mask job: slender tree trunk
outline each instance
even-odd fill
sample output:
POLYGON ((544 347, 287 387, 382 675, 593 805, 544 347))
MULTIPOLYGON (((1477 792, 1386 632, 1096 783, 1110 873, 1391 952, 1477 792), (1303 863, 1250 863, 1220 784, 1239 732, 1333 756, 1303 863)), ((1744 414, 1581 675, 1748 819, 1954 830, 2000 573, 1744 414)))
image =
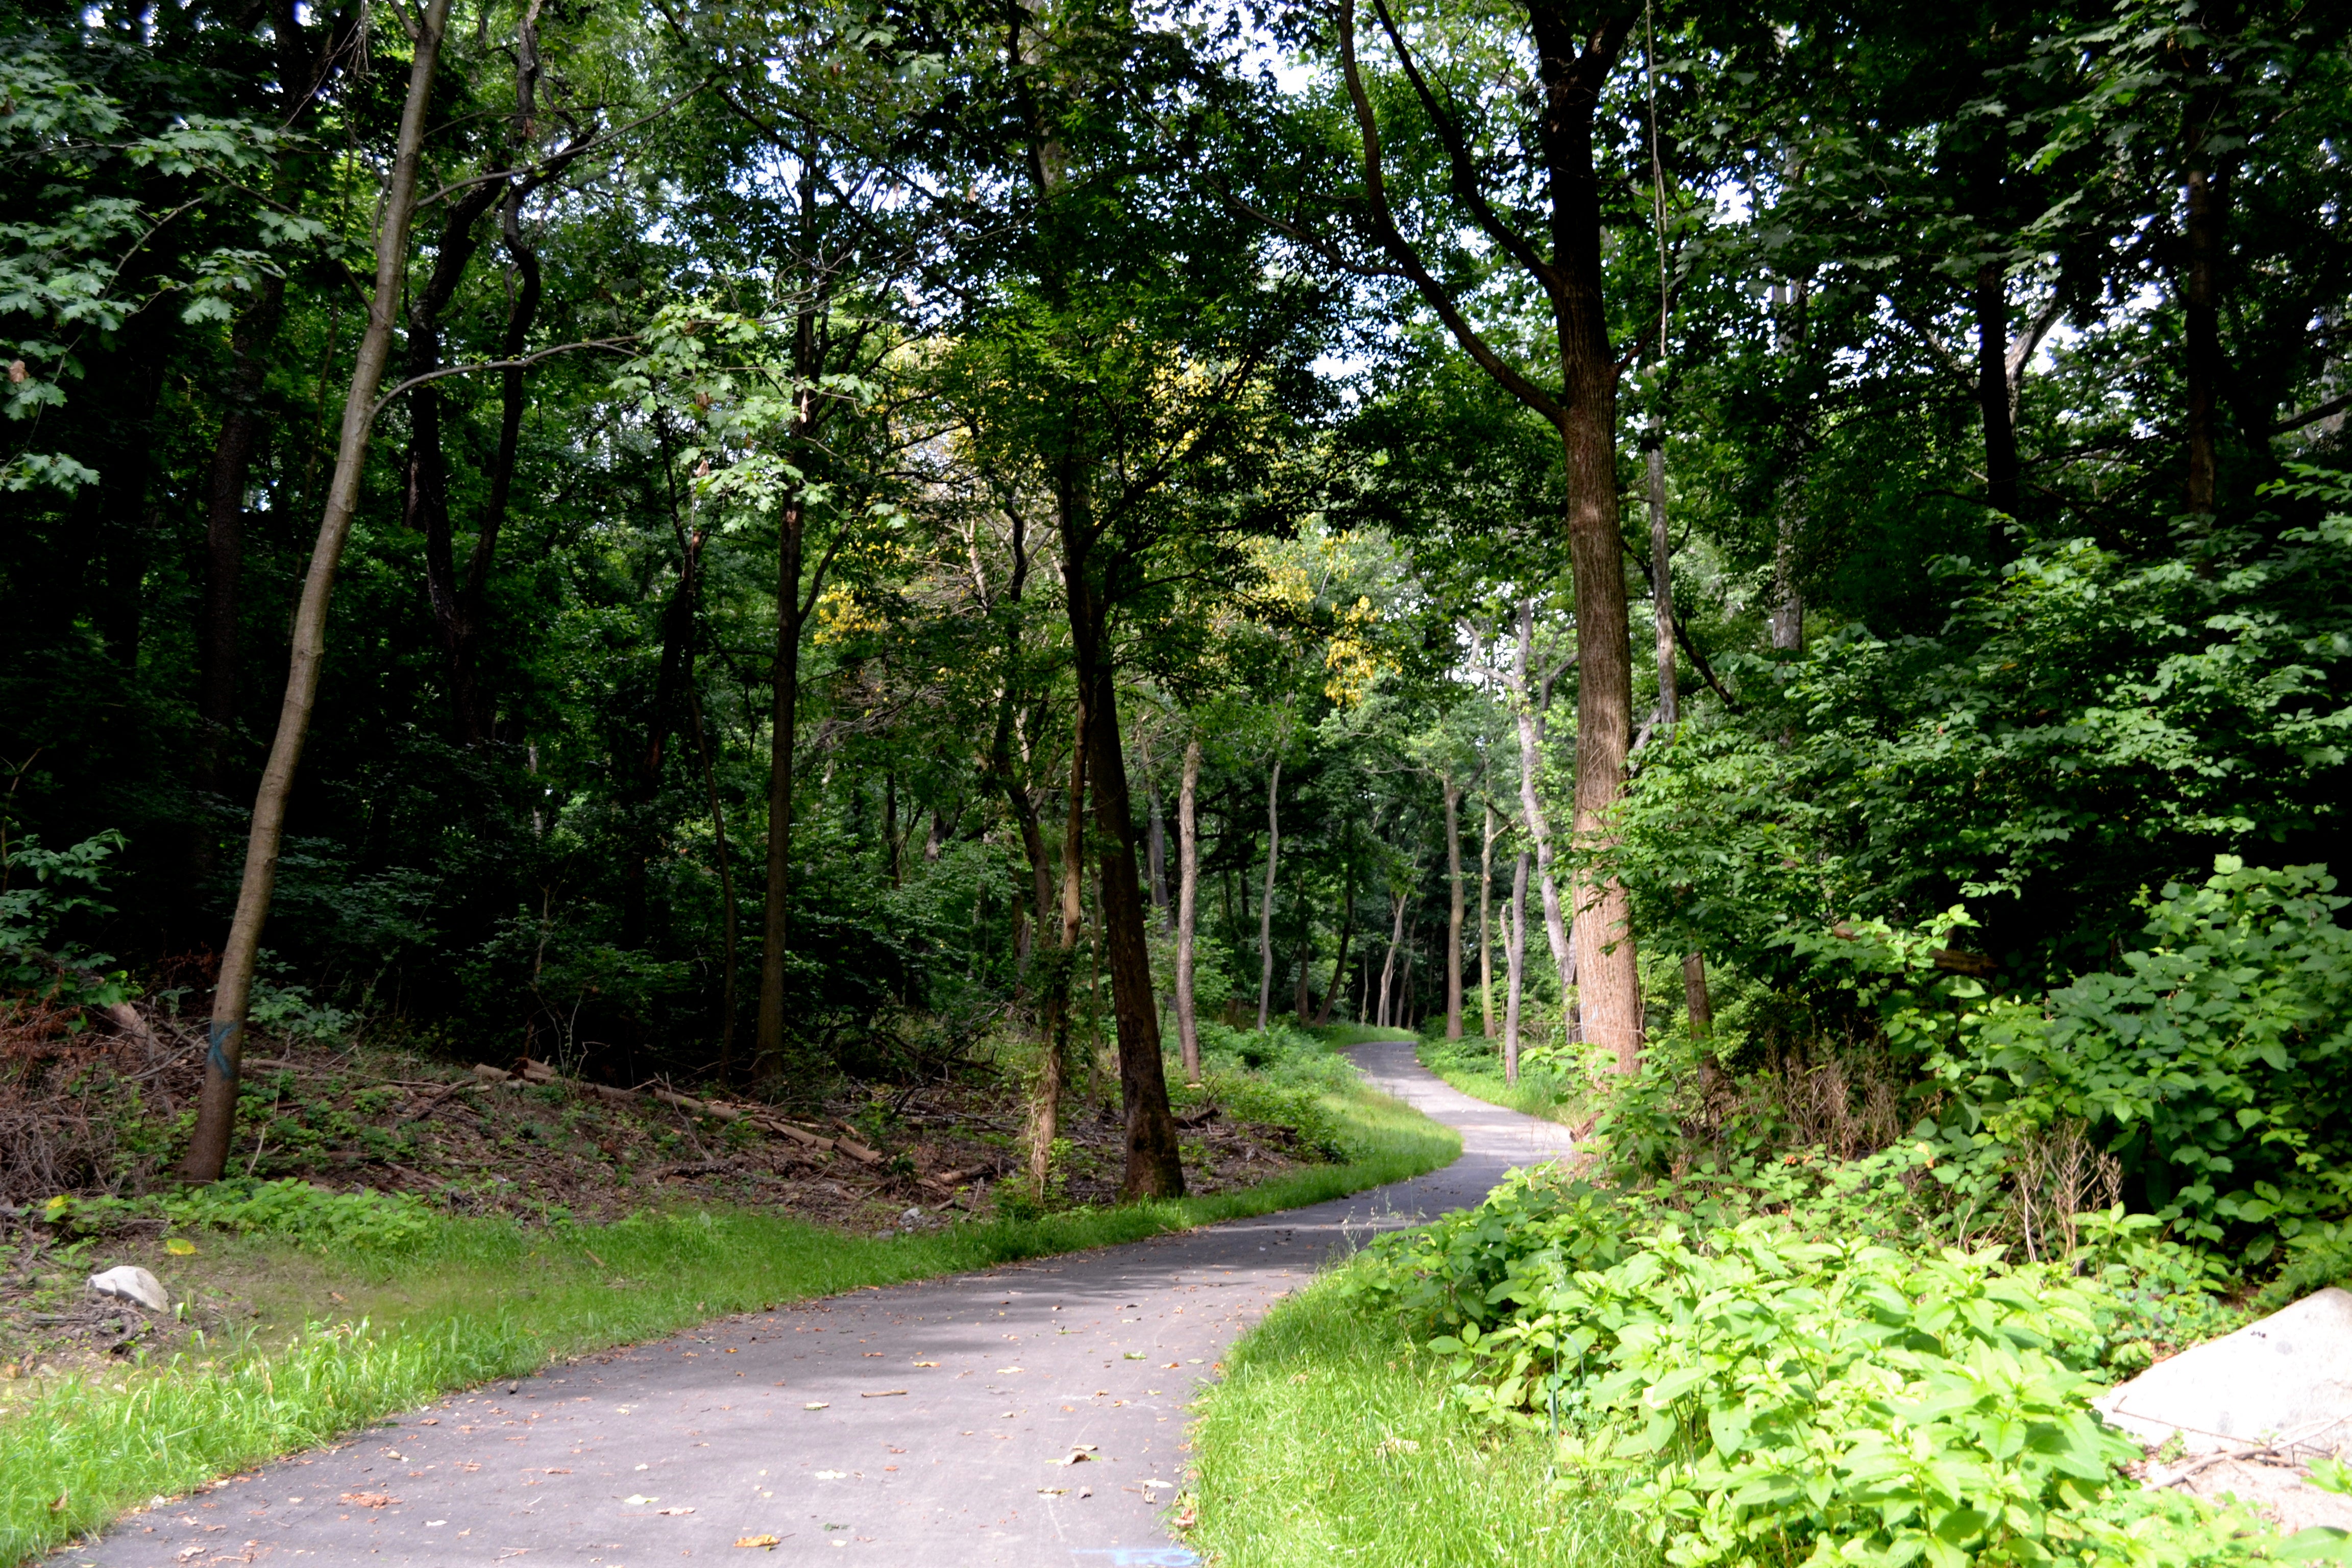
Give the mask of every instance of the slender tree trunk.
POLYGON ((717 861, 722 894, 723 931, 722 1007, 719 1071, 721 1081, 731 1080, 734 1069, 733 1058, 738 1007, 739 913, 722 806, 717 787, 711 750, 708 742, 698 690, 690 684, 688 692, 690 717, 713 824, 717 861))
POLYGON ((259 939, 273 893, 288 802, 315 699, 326 647, 327 616, 335 577, 357 504, 379 389, 391 349, 434 77, 449 10, 449 0, 422 0, 410 80, 378 226, 373 288, 344 411, 336 467, 294 622, 288 683, 276 735, 255 801, 238 904, 223 956, 209 1023, 207 1061, 193 1138, 182 1172, 193 1181, 216 1181, 225 1165, 235 1123, 243 1038, 259 939))
POLYGON ((1272 928, 1280 845, 1278 792, 1283 763, 1277 754, 1271 768, 1267 795, 1268 845, 1265 882, 1260 912, 1259 945, 1261 952, 1261 983, 1257 1012, 1257 1027, 1262 1031, 1268 1026, 1273 969, 1272 928))
POLYGON ((1084 925, 1083 891, 1088 714, 1082 703, 1075 714, 1071 764, 1063 837, 1058 950, 1045 988, 1045 1023, 1044 1054, 1031 1104, 1029 1170, 1032 1184, 1042 1201, 1050 1173, 1051 1145, 1057 1135, 1059 1104, 1066 1090, 1071 1050, 1071 996, 1075 953, 1084 925))
MULTIPOLYGON (((1310 1023, 1313 999, 1309 981, 1309 968, 1312 956, 1311 923, 1302 920, 1294 990, 1294 1018, 1302 1028, 1310 1023)), ((1306 908, 1303 894, 1296 894, 1302 912, 1306 908)))
POLYGON ((2222 265, 2231 195, 2227 169, 2193 167, 2187 174, 2187 284, 2184 291, 2187 450, 2186 510, 2205 516, 2216 512, 2218 495, 2218 400, 2223 363, 2219 330, 2222 265))
POLYGON ((1197 800, 1202 750, 1197 736, 1187 742, 1178 806, 1179 858, 1175 972, 1175 1014, 1184 1074, 1188 1082, 1198 1082, 1201 1075, 1200 1049, 1193 985, 1199 882, 1199 841, 1197 825, 1197 800))
MULTIPOLYGON (((781 1072, 783 1053, 785 972, 798 692, 798 662, 805 602, 802 584, 806 518, 804 491, 794 491, 780 510, 775 587, 777 625, 772 668, 771 748, 763 925, 759 999, 754 1047, 754 1072, 765 1078, 781 1072)), ((803 314, 795 357, 803 367, 812 360, 813 325, 803 314)), ((793 433, 796 439, 807 430, 812 414, 811 395, 803 390, 798 401, 793 433)))
POLYGON ((1465 900, 1459 826, 1459 811, 1462 791, 1450 778, 1444 784, 1450 894, 1445 978, 1446 1038, 1454 1041, 1463 1037, 1463 942, 1465 916, 1465 900))
POLYGON ((1538 787, 1551 690, 1549 680, 1538 679, 1531 670, 1534 603, 1528 599, 1520 607, 1515 674, 1517 717, 1520 743, 1521 805, 1533 841, 1547 938, 1559 980, 1564 1012, 1570 1005, 1577 970, 1557 879, 1552 871, 1554 855, 1552 835, 1538 787))
POLYGON ((1393 916, 1391 934, 1381 973, 1379 995, 1378 1027, 1392 1028, 1395 1005, 1402 1001, 1393 992, 1403 940, 1405 914, 1409 895, 1402 891, 1391 892, 1393 916))
POLYGON ((657 837, 652 818, 667 756, 667 742, 678 719, 680 703, 690 686, 699 589, 699 559, 708 533, 699 531, 680 534, 680 576, 663 609, 661 647, 644 744, 625 795, 627 824, 620 945, 632 950, 643 946, 646 939, 646 870, 657 837))
MULTIPOLYGON (((215 790, 225 743, 236 720, 236 684, 239 650, 237 605, 247 485, 265 419, 259 402, 268 353, 283 314, 284 278, 267 275, 252 304, 239 316, 231 341, 233 367, 207 486, 206 577, 204 616, 200 627, 199 739, 194 773, 197 789, 206 795, 215 790)), ((213 834, 199 830, 194 865, 200 873, 210 873, 215 857, 213 834)))
MULTIPOLYGON (((1166 836, 1163 805, 1156 777, 1148 780, 1149 835, 1149 868, 1152 904, 1162 931, 1172 931, 1173 910, 1171 903, 1166 870, 1166 836)), ((1147 769, 1150 763, 1148 752, 1145 759, 1147 769)))
MULTIPOLYGON (((477 729, 478 710, 465 658, 468 644, 465 595, 455 562, 439 387, 430 384, 415 388, 409 395, 410 438, 404 467, 404 521, 425 539, 425 584, 449 687, 457 735, 470 746, 487 738, 477 729)), ((507 185, 503 180, 492 180, 463 189, 449 206, 435 252, 435 266, 408 305, 409 329, 403 370, 409 377, 420 376, 442 367, 442 319, 479 249, 479 219, 498 203, 507 185)))
POLYGON ((1329 980, 1315 1022, 1319 1026, 1329 1023, 1336 1001, 1344 984, 1354 922, 1355 899, 1353 866, 1348 868, 1343 896, 1343 921, 1329 980))
MULTIPOLYGON (((1647 458, 1655 631, 1655 653, 1660 697, 1659 727, 1669 737, 1679 725, 1679 700, 1673 619, 1672 549, 1667 519, 1663 447, 1654 426, 1647 458)), ((1711 1016, 1702 954, 1695 952, 1686 954, 1683 964, 1686 1004, 1694 1038, 1706 1038, 1711 1016)))
POLYGON ((1712 1036, 1712 1013, 1702 952, 1693 952, 1685 955, 1683 964, 1691 1034, 1694 1039, 1704 1040, 1712 1036))
POLYGON ((2010 395, 2007 359, 2010 344, 2009 312, 2004 267, 1990 260, 1978 267, 1973 293, 1979 341, 1979 398, 1984 437, 1988 502, 1995 510, 2014 519, 2021 503, 2021 468, 2010 395))
POLYGON ((1526 949, 1527 897, 1531 861, 1530 854, 1523 849, 1516 857, 1511 900, 1507 911, 1507 997, 1503 1055, 1506 1080, 1515 1085, 1518 1081, 1526 949))
POLYGON ((1072 635, 1074 668, 1082 702, 1099 847, 1104 929, 1112 979, 1127 1146, 1121 1199, 1181 1196, 1185 1184, 1166 1085, 1151 981, 1133 812, 1118 721, 1107 605, 1102 602, 1090 555, 1095 542, 1089 494, 1076 464, 1070 464, 1056 482, 1066 606, 1072 635))
POLYGON ((1484 803, 1484 828, 1480 869, 1479 949, 1480 990, 1482 1012, 1482 1035, 1489 1041, 1496 1038, 1493 988, 1492 916, 1493 857, 1496 837, 1497 816, 1491 802, 1484 803))
MULTIPOLYGON (((1013 748, 1016 705, 1024 682, 1022 606, 1029 567, 1024 515, 1008 509, 1013 563, 1003 603, 1004 648, 998 711, 990 751, 990 771, 1003 795, 1019 830, 1031 876, 1035 928, 1041 934, 1049 924, 1055 894, 1053 871, 1036 806, 1021 772, 1014 767, 1013 748)), ((1021 945, 1021 912, 1016 906, 1016 949, 1025 969, 1028 952, 1021 945)))

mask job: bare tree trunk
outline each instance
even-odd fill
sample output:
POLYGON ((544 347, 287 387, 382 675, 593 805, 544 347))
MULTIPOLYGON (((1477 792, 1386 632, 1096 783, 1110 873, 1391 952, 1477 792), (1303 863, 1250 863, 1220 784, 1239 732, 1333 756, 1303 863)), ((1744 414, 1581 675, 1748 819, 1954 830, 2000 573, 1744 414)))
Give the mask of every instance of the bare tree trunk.
MULTIPOLYGON (((1166 874, 1167 848, 1164 812, 1156 775, 1147 778, 1149 872, 1152 904, 1162 931, 1171 931, 1173 916, 1166 874)), ((1145 767, 1150 771, 1150 762, 1148 751, 1144 753, 1145 767)))
POLYGON ((315 699, 326 649, 327 615, 340 560, 359 500, 362 470, 394 327, 434 77, 449 11, 449 0, 421 0, 409 86, 378 225, 373 289, 345 406, 334 474, 294 622, 288 683, 271 752, 257 793, 237 908, 223 954, 208 1030, 207 1062, 191 1145, 181 1170, 191 1180, 211 1182, 222 1173, 234 1130, 243 1038, 260 934, 271 902, 288 802, 315 699))
POLYGON ((1496 838, 1497 816, 1491 801, 1484 803, 1484 827, 1480 869, 1479 945, 1480 988, 1483 1037, 1491 1041, 1496 1037, 1493 989, 1492 911, 1493 856, 1496 838))
POLYGON ((1071 995, 1075 952, 1084 926, 1083 889, 1088 716, 1082 703, 1076 713, 1063 846, 1060 892, 1060 942, 1046 984, 1044 1055, 1031 1103, 1029 1171, 1035 1192, 1042 1200, 1050 1173, 1051 1146, 1057 1134, 1059 1102, 1065 1092, 1071 1049, 1071 995))
POLYGON ((1328 984, 1316 1019, 1318 1026, 1329 1023, 1336 1001, 1344 984, 1353 928, 1356 900, 1353 868, 1352 864, 1347 869, 1343 900, 1343 921, 1328 984))
POLYGON ((1520 742, 1521 805, 1534 844, 1547 938, 1558 975, 1564 1009, 1569 1005, 1577 973, 1558 883, 1552 871, 1554 853, 1549 823, 1542 805, 1538 785, 1551 690, 1550 677, 1538 675, 1531 669, 1534 603, 1531 598, 1520 605, 1515 673, 1517 719, 1520 742))
POLYGON ((1199 1082, 1201 1069, 1196 1006, 1193 989, 1199 878, 1199 844, 1197 826, 1197 796, 1202 753, 1198 737, 1187 742, 1178 809, 1179 857, 1175 973, 1175 1011, 1183 1069, 1188 1082, 1199 1082))
POLYGON ((1694 952, 1685 955, 1683 964, 1691 1034, 1694 1039, 1703 1040, 1712 1037, 1712 1013, 1702 952, 1694 952))
POLYGON ((1392 1002, 1400 999, 1391 997, 1404 934, 1404 920, 1409 893, 1402 891, 1391 892, 1393 914, 1391 934, 1381 975, 1377 1026, 1383 1028, 1392 1027, 1392 1002))
POLYGON ((1173 1118, 1169 1105, 1152 986, 1132 809, 1118 726, 1108 615, 1089 557, 1096 540, 1085 471, 1074 459, 1056 479, 1065 589, 1077 686, 1083 705, 1100 858, 1103 923, 1111 973, 1127 1146, 1120 1196, 1126 1200, 1180 1196, 1185 1189, 1173 1118))
POLYGON ((712 754, 707 738, 698 690, 689 684, 688 696, 691 721, 713 823, 717 860, 722 895, 723 924, 723 1003, 719 1072, 722 1082, 731 1079, 738 1005, 739 912, 722 808, 716 783, 712 754))
POLYGON ((1532 858, 1525 849, 1516 855, 1511 900, 1507 911, 1507 985, 1503 1052, 1506 1081, 1515 1084, 1518 1081, 1525 973, 1528 889, 1532 858))
POLYGON ((2218 397, 2223 364, 2219 326, 2224 240, 2231 195, 2228 170, 2193 167, 2187 173, 2187 283, 2184 291, 2187 449, 2186 506, 2189 512, 2210 515, 2216 511, 2218 494, 2218 397))
POLYGON ((754 1073, 766 1078, 782 1070, 782 1058, 794 756, 797 720, 798 663, 801 637, 801 583, 805 521, 805 496, 796 492, 788 499, 780 515, 776 585, 777 622, 772 665, 771 746, 764 902, 759 1004, 755 1026, 754 1073))
MULTIPOLYGON (((207 489, 206 579, 204 617, 200 626, 201 671, 198 710, 202 725, 194 771, 197 789, 209 795, 217 785, 220 759, 236 715, 235 693, 239 646, 236 604, 247 477, 263 426, 259 397, 270 347, 283 315, 284 278, 267 276, 252 304, 239 316, 231 339, 233 367, 207 489)), ((211 832, 198 833, 197 869, 209 872, 214 856, 211 832)))
POLYGON ((1449 778, 1444 784, 1450 892, 1445 983, 1446 1006, 1446 1039, 1457 1040, 1463 1037, 1463 941, 1465 920, 1465 895, 1463 874, 1459 826, 1460 787, 1449 778))
POLYGON ((2021 467, 2011 399, 2007 359, 2011 342, 2005 271, 2000 263, 1988 260, 1977 268, 1973 294, 1979 342, 1979 400, 1984 434, 1988 504, 2008 517, 2017 517, 2021 502, 2021 467))
POLYGON ((1267 796, 1268 844, 1265 883, 1260 912, 1261 984, 1257 1012, 1257 1027, 1262 1031, 1268 1026, 1273 967, 1272 926, 1280 844, 1278 793, 1283 762, 1277 753, 1271 769, 1267 796))
MULTIPOLYGON (((1659 728, 1670 736, 1679 724, 1679 704, 1673 616, 1671 542, 1667 521, 1664 458, 1661 441, 1654 425, 1647 458, 1655 631, 1655 653, 1659 689, 1659 728)), ((1694 1038, 1705 1038, 1712 1019, 1702 954, 1695 952, 1686 954, 1683 964, 1686 1004, 1694 1038)))

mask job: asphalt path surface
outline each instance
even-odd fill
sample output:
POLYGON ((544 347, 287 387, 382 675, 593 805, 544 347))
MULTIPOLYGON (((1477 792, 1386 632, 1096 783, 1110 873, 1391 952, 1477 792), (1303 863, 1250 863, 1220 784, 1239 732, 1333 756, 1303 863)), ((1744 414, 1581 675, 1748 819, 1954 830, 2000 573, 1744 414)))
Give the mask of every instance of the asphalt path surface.
POLYGON ((1462 1131, 1465 1154, 1445 1170, 1344 1199, 1147 1241, 721 1319, 671 1339, 551 1368, 544 1375, 475 1390, 184 1500, 128 1515, 99 1543, 65 1549, 53 1562, 113 1568, 187 1568, 306 1558, 321 1564, 521 1563, 521 1568, 649 1568, 693 1558, 744 1563, 866 1563, 943 1568, 993 1564, 1168 1568, 1198 1562, 1168 1521, 1186 1465, 1186 1409, 1234 1338, 1331 1258, 1380 1233, 1476 1203, 1508 1171, 1566 1152, 1566 1130, 1463 1096, 1418 1066, 1407 1043, 1353 1051, 1369 1081, 1462 1131))

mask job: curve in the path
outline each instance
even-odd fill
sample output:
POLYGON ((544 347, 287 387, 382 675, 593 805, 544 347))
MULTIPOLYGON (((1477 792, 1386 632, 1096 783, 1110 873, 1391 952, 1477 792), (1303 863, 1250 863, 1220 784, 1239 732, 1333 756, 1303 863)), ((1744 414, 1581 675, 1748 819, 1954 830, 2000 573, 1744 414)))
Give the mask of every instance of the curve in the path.
POLYGON ((1444 1171, 1332 1202, 1152 1240, 751 1313, 445 1403, 177 1504, 128 1516, 99 1545, 70 1548, 60 1561, 113 1568, 202 1568, 274 1558, 326 1564, 558 1563, 567 1568, 653 1568, 688 1558, 940 1568, 997 1564, 1145 1568, 1198 1561, 1171 1539, 1163 1517, 1183 1471, 1184 1411, 1230 1342, 1332 1255, 1378 1233, 1476 1203, 1509 1170, 1565 1153, 1566 1130, 1466 1097, 1433 1078, 1401 1042, 1353 1052, 1370 1082, 1462 1131, 1465 1154, 1444 1171), (772 1557, 738 1543, 773 1537, 772 1557))

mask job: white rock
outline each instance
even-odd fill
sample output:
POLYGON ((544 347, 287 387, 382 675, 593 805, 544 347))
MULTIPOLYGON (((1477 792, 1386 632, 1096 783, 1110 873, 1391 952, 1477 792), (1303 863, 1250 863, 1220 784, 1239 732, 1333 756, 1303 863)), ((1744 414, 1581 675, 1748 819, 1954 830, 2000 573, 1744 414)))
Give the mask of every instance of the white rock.
POLYGON ((157 1313, 169 1311, 171 1305, 170 1299, 156 1277, 142 1267, 120 1266, 91 1276, 88 1287, 96 1293, 132 1302, 157 1313))
POLYGON ((2239 1331, 2166 1360, 2094 1402, 2113 1425, 2151 1445, 2179 1436, 2187 1455, 2210 1454, 2274 1441, 2304 1457, 2330 1453, 2352 1444, 2352 1292, 2330 1286, 2239 1331))

